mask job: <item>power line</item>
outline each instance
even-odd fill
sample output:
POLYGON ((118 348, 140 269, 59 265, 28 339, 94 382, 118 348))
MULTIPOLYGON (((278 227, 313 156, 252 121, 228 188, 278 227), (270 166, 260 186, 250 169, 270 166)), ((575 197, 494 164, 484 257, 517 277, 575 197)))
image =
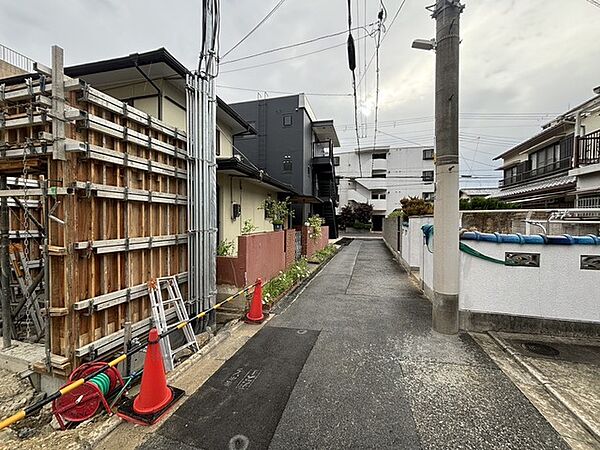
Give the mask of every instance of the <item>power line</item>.
MULTIPOLYGON (((247 88, 224 85, 217 85, 217 87, 222 88, 236 90, 254 92, 264 92, 278 94, 294 95, 299 92, 282 91, 266 89, 247 88)), ((324 93, 304 92, 305 95, 318 96, 343 97, 350 97, 353 95, 350 93, 324 93)))
MULTIPOLYGON (((280 59, 260 64, 249 66, 244 67, 221 72, 222 74, 247 70, 266 66, 299 58, 319 53, 347 45, 346 42, 327 47, 317 50, 290 57, 280 59)), ((356 41, 363 39, 370 35, 366 35, 356 39, 356 41)))
POLYGON ((589 3, 599 8, 600 8, 600 2, 599 2, 596 0, 587 0, 588 2, 589 3))
POLYGON ((380 0, 380 6, 381 8, 378 14, 378 25, 376 46, 375 50, 376 58, 376 86, 375 101, 374 120, 374 124, 373 147, 376 147, 377 139, 377 130, 379 99, 380 75, 379 52, 381 41, 381 35, 384 28, 384 22, 387 16, 387 12, 384 5, 382 0, 380 0))
MULTIPOLYGON (((383 44, 383 42, 389 33, 400 12, 404 6, 407 0, 403 0, 395 14, 381 41, 383 44)), ((375 52, 374 52, 369 62, 366 66, 364 70, 363 74, 358 83, 358 85, 360 85, 365 77, 375 57, 375 52)))
MULTIPOLYGON (((342 31, 314 38, 296 43, 283 46, 263 51, 235 59, 223 62, 221 65, 231 64, 237 62, 257 57, 276 52, 305 45, 316 42, 321 40, 330 38, 342 35, 348 32, 346 29, 342 31)), ((352 29, 354 31, 363 28, 361 25, 352 29)), ((368 24, 365 27, 374 25, 376 22, 368 24)))
POLYGON ((354 123, 356 136, 358 157, 359 169, 360 174, 362 178, 362 167, 361 156, 360 139, 358 125, 358 104, 357 95, 356 72, 355 73, 356 65, 356 59, 354 41, 352 34, 352 15, 351 0, 347 0, 348 32, 347 46, 348 56, 348 62, 352 75, 352 83, 354 106, 354 123))
POLYGON ((236 44, 229 50, 224 54, 222 58, 224 58, 228 55, 240 45, 251 35, 265 22, 281 7, 285 0, 280 0, 269 12, 258 24, 254 27, 236 44))

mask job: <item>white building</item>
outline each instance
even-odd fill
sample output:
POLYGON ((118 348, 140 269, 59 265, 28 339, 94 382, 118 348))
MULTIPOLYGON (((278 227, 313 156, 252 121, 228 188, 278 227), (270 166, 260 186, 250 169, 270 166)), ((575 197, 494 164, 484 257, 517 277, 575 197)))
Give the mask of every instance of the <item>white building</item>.
POLYGON ((339 158, 339 165, 336 170, 336 175, 340 178, 338 191, 340 196, 338 211, 345 205, 355 203, 368 203, 373 205, 373 231, 379 231, 382 227, 382 221, 385 216, 400 207, 400 200, 405 197, 414 196, 423 198, 427 200, 433 200, 434 184, 434 152, 432 147, 414 147, 392 148, 388 146, 378 146, 373 148, 361 149, 360 154, 355 150, 347 152, 341 151, 335 153, 339 158))

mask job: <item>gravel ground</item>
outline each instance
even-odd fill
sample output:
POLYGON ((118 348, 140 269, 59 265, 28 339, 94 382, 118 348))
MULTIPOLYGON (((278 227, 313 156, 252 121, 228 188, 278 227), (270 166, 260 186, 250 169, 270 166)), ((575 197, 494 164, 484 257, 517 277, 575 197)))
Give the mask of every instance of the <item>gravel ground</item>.
MULTIPOLYGON (((57 430, 53 427, 58 426, 51 413, 51 405, 47 405, 38 413, 27 418, 7 429, 0 431, 0 448, 25 450, 44 449, 64 449, 68 450, 91 449, 96 437, 110 424, 105 414, 97 414, 94 419, 82 424, 75 429, 66 431, 57 430)), ((36 393, 28 380, 20 380, 17 375, 5 370, 0 370, 0 417, 4 418, 22 409, 36 400, 36 393)))

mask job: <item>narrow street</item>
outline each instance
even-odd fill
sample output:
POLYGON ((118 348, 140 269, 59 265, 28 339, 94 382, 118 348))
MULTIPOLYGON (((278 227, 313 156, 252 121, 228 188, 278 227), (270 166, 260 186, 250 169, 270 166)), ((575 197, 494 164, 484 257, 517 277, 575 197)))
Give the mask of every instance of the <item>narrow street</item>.
POLYGON ((301 293, 281 304, 274 318, 220 369, 140 447, 146 449, 177 448, 389 448, 408 449, 431 448, 532 448, 541 449, 568 448, 557 433, 466 333, 451 337, 436 334, 430 330, 430 306, 393 260, 383 242, 356 240, 341 250, 301 293))

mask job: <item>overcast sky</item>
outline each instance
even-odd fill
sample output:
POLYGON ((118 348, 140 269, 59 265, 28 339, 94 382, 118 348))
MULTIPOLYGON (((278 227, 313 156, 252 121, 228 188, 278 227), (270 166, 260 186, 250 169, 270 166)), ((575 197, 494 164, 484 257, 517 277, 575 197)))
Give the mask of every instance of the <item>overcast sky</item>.
MULTIPOLYGON (((550 118, 592 97, 592 88, 600 84, 600 9, 585 0, 467 0, 461 26, 461 167, 463 174, 486 177, 494 174, 491 158, 536 132, 550 118)), ((200 2, 187 0, 50 0, 4 1, 0 32, 0 42, 34 59, 49 64, 51 43, 64 47, 67 65, 115 57, 165 47, 189 68, 195 67, 199 48, 200 2)), ((392 20, 402 0, 384 0, 388 11, 387 31, 380 50, 380 90, 378 143, 395 145, 433 144, 433 109, 434 53, 410 49, 413 38, 433 38, 435 23, 425 9, 433 0, 408 0, 393 24, 392 20)), ((272 97, 279 95, 273 91, 325 94, 351 94, 351 79, 344 46, 282 62, 244 70, 240 69, 302 54, 344 43, 346 38, 342 35, 304 46, 223 66, 217 84, 266 92, 272 97)), ((273 48, 344 30, 347 26, 346 0, 287 0, 273 16, 222 62, 273 48)), ((275 5, 276 0, 222 0, 221 53, 229 49, 275 5)), ((308 95, 318 119, 334 119, 344 150, 355 147, 352 97, 308 95)), ((375 86, 375 66, 373 62, 359 88, 361 121, 368 125, 361 145, 372 145, 375 86)), ((379 0, 353 0, 354 25, 362 25, 376 21, 379 0)), ((357 40, 359 77, 363 76, 364 62, 373 56, 375 39, 367 37, 357 40)), ((256 99, 258 92, 219 88, 219 95, 228 102, 256 99)), ((476 178, 470 185, 496 184, 491 178, 476 178)), ((361 38, 365 32, 358 30, 354 38, 361 38)))

